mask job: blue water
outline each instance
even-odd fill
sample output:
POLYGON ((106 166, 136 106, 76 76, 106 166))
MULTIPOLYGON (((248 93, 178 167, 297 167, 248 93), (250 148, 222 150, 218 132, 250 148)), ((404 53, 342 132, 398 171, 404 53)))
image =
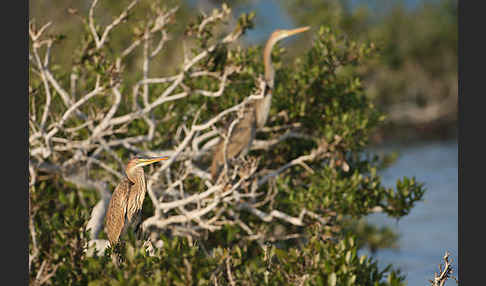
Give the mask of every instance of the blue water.
POLYGON ((249 44, 257 44, 265 41, 272 32, 277 29, 289 29, 296 28, 292 20, 282 8, 276 0, 266 0, 264 1, 252 1, 247 5, 240 8, 235 11, 236 15, 243 13, 248 13, 255 10, 256 15, 254 28, 245 35, 245 42, 249 44))
MULTIPOLYGON (((267 39, 271 32, 277 29, 287 29, 296 28, 295 24, 292 19, 285 10, 280 5, 278 0, 254 0, 242 5, 234 7, 230 5, 233 10, 233 14, 236 16, 242 13, 248 13, 254 11, 256 15, 254 28, 250 30, 243 37, 245 44, 260 44, 267 39)), ((368 6, 370 10, 378 15, 386 13, 392 6, 402 2, 407 9, 413 9, 426 2, 438 1, 440 0, 354 0, 350 0, 351 9, 361 6, 368 6)), ((186 0, 192 7, 209 12, 214 7, 219 7, 219 5, 215 5, 207 1, 186 0)))
MULTIPOLYGON (((395 164, 381 173, 384 185, 395 186, 396 180, 404 176, 415 176, 418 181, 425 183, 426 192, 423 201, 416 204, 409 215, 398 221, 389 218, 381 214, 372 215, 367 218, 369 222, 379 225, 387 225, 396 231, 400 237, 398 243, 400 247, 396 250, 380 250, 374 256, 382 267, 388 264, 392 264, 400 268, 407 277, 407 285, 430 285, 428 280, 434 278, 434 272, 438 272, 438 265, 442 260, 445 250, 449 252, 454 260, 458 260, 458 149, 456 141, 434 142, 422 143, 410 146, 394 146, 376 150, 373 152, 382 152, 397 151, 400 155, 395 164)), ((445 285, 455 285, 455 281, 448 281, 445 285)), ((366 250, 359 254, 371 254, 366 250)), ((455 262, 454 266, 459 267, 455 262)))

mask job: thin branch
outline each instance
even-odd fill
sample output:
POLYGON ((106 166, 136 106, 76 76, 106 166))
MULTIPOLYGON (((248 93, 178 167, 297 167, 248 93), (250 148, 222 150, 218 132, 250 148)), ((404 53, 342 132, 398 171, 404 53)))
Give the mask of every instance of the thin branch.
POLYGON ((226 269, 228 276, 229 281, 232 286, 235 286, 236 284, 233 277, 231 270, 231 256, 229 256, 226 260, 225 258, 226 268, 226 269))
POLYGON ((452 264, 452 260, 451 258, 449 262, 450 255, 446 250, 444 257, 443 256, 444 264, 445 265, 439 264, 439 273, 434 273, 434 279, 428 281, 431 282, 431 286, 444 286, 446 281, 451 278, 455 280, 457 284, 458 282, 456 278, 452 276, 453 270, 452 264))
POLYGON ((131 2, 117 18, 113 22, 106 26, 101 38, 99 36, 96 30, 94 22, 94 10, 98 0, 94 0, 90 6, 89 15, 89 26, 94 39, 96 44, 97 49, 102 47, 106 41, 111 30, 117 26, 128 16, 128 12, 139 2, 139 0, 135 0, 131 2))

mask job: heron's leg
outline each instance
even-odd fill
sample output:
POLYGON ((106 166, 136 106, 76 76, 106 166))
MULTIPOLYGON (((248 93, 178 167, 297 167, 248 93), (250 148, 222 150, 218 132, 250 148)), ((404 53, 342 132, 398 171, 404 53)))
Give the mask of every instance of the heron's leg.
POLYGON ((144 224, 140 224, 139 231, 139 239, 143 241, 143 247, 149 254, 149 256, 155 256, 155 249, 152 242, 148 231, 147 232, 143 225, 144 224))
POLYGON ((122 241, 118 241, 112 248, 111 258, 113 263, 116 267, 119 267, 120 265, 124 260, 122 254, 124 252, 125 248, 125 242, 122 241))
POLYGON ((145 241, 150 240, 149 235, 149 234, 144 228, 142 224, 139 224, 136 234, 137 234, 137 239, 143 241, 145 241))

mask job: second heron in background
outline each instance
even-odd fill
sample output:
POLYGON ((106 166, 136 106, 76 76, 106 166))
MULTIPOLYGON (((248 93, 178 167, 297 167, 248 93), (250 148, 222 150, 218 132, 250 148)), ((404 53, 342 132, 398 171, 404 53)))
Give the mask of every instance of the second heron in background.
MULTIPOLYGON (((228 141, 226 149, 226 158, 233 158, 239 154, 244 155, 248 152, 250 148, 258 128, 262 128, 265 124, 270 110, 272 94, 274 83, 275 72, 271 60, 271 52, 274 45, 280 40, 288 37, 309 30, 310 26, 289 30, 277 30, 272 33, 265 46, 263 54, 265 79, 266 84, 264 98, 253 101, 248 108, 244 110, 243 116, 240 120, 234 127, 228 141)), ((225 140, 221 140, 214 150, 211 168, 211 178, 216 181, 221 167, 224 162, 225 140)))

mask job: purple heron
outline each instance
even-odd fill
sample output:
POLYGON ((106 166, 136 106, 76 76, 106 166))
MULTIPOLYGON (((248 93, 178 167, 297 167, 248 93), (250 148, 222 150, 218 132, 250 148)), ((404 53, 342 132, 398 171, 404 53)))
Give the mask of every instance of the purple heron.
MULTIPOLYGON (((271 52, 274 45, 280 40, 299 33, 309 30, 309 26, 299 28, 290 30, 275 30, 271 35, 267 41, 263 52, 264 68, 264 76, 266 85, 264 98, 256 100, 250 104, 249 108, 245 109, 242 119, 235 125, 229 138, 226 152, 227 158, 233 158, 239 154, 243 156, 248 152, 255 137, 257 128, 262 128, 265 124, 269 114, 274 84, 275 71, 272 65, 271 56, 271 52)), ((215 148, 212 163, 210 168, 212 180, 216 181, 220 169, 224 162, 224 140, 221 140, 215 148)))
POLYGON ((142 207, 146 192, 146 184, 143 166, 145 166, 159 161, 168 159, 168 157, 157 157, 155 158, 135 158, 130 160, 125 168, 126 176, 117 186, 114 191, 111 198, 105 218, 105 231, 111 246, 115 246, 121 236, 127 231, 130 226, 136 233, 140 232, 141 215, 142 207))

